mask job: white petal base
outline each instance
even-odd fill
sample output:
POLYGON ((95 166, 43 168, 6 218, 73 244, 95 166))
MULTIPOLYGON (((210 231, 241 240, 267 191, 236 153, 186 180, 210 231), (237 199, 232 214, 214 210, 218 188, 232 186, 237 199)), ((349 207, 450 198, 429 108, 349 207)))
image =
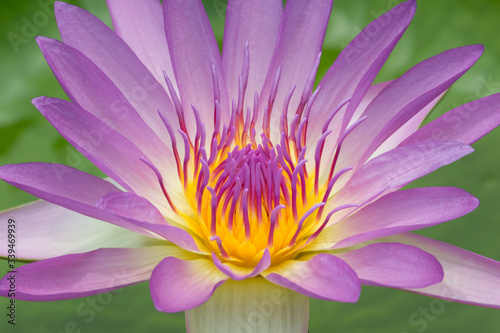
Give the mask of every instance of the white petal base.
POLYGON ((240 281, 229 280, 216 290, 212 297, 204 304, 192 310, 186 311, 186 325, 188 333, 295 333, 308 333, 309 315, 309 298, 293 291, 273 284, 261 277, 257 277, 240 281))

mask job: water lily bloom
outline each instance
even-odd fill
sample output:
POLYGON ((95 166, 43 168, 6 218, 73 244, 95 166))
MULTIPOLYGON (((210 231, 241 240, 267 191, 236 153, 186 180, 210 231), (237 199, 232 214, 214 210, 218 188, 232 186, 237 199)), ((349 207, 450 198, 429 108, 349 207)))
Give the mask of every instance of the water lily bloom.
MULTIPOLYGON (((315 89, 314 83, 333 0, 288 0, 284 8, 281 0, 228 0, 223 46, 221 54, 200 0, 107 0, 115 31, 84 10, 62 2, 55 2, 55 14, 63 42, 45 37, 36 38, 45 58, 71 101, 40 96, 32 102, 65 139, 110 177, 105 180, 61 164, 31 163, 0 166, 0 179, 44 200, 1 213, 2 221, 15 216, 19 237, 17 256, 34 261, 16 269, 16 299, 46 301, 88 296, 149 280, 153 303, 160 312, 185 312, 188 332, 308 332, 309 297, 340 302, 357 302, 363 285, 384 286, 474 305, 500 308, 500 262, 410 232, 467 215, 479 205, 478 199, 461 189, 448 187, 401 190, 408 183, 473 152, 470 145, 500 124, 500 94, 489 96, 457 108, 420 128, 420 124, 447 89, 479 59, 484 48, 477 44, 453 49, 421 62, 393 81, 373 85, 373 80, 410 23, 417 7, 414 0, 402 3, 372 22, 344 49, 315 89), (249 318, 254 303, 271 310, 249 318)), ((0 281, 0 294, 8 297, 9 274, 0 281)), ((7 247, 1 246, 0 255, 7 257, 7 247)))

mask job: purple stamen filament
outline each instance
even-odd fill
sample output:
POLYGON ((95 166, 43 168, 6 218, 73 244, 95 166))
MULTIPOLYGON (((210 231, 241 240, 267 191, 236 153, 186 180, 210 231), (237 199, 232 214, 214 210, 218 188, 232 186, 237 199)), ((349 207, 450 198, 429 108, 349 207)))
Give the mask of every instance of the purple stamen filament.
POLYGON ((312 149, 315 158, 311 166, 306 159, 308 127, 308 118, 320 89, 313 90, 314 79, 319 61, 319 56, 303 91, 295 110, 290 110, 291 102, 297 86, 290 86, 283 105, 274 105, 278 91, 284 84, 281 79, 281 65, 275 71, 268 97, 261 98, 256 92, 250 106, 246 99, 250 64, 248 43, 246 42, 241 76, 238 81, 238 100, 232 100, 230 110, 224 110, 220 102, 221 94, 218 75, 214 65, 212 69, 213 89, 213 134, 207 140, 205 128, 201 115, 205 110, 198 109, 196 105, 191 105, 196 127, 190 133, 185 123, 185 111, 167 75, 165 77, 177 115, 178 124, 174 124, 159 110, 159 115, 169 135, 178 175, 188 202, 193 211, 181 211, 173 205, 160 172, 147 159, 142 160, 155 173, 165 197, 173 211, 185 218, 191 230, 196 230, 196 236, 207 246, 207 253, 213 253, 223 261, 231 261, 237 265, 254 266, 267 248, 270 252, 273 263, 278 263, 285 256, 289 256, 314 240, 327 225, 335 212, 356 205, 347 205, 330 210, 325 218, 321 218, 336 181, 352 167, 335 172, 335 168, 342 142, 365 118, 360 119, 339 136, 333 160, 323 171, 322 155, 326 140, 332 132, 328 127, 335 115, 348 101, 342 102, 331 114, 322 130, 322 134, 312 149), (278 127, 271 126, 272 113, 281 110, 278 127), (183 160, 178 150, 176 134, 180 136, 184 145, 183 160), (320 172, 328 173, 327 182, 321 182, 320 172), (256 128, 260 113, 262 133, 258 133, 256 128), (273 136, 272 130, 279 130, 279 136, 273 136), (279 145, 274 141, 275 137, 279 137, 279 145))

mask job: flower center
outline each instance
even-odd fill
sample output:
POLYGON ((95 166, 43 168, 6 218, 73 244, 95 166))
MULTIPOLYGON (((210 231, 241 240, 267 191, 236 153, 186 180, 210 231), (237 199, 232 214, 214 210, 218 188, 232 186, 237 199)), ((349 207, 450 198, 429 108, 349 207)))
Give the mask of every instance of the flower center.
MULTIPOLYGON (((192 234, 196 235, 206 248, 217 256, 222 261, 246 267, 255 267, 268 249, 273 265, 295 257, 300 249, 316 238, 327 223, 332 213, 323 218, 323 209, 335 182, 343 172, 338 173, 334 176, 330 175, 327 182, 319 185, 319 158, 316 159, 316 168, 309 172, 306 166, 304 138, 300 136, 300 127, 291 136, 282 132, 280 144, 273 146, 264 131, 261 135, 261 143, 257 143, 254 136, 247 135, 253 126, 237 122, 233 112, 233 116, 229 126, 225 126, 221 135, 216 129, 213 136, 210 157, 204 149, 204 131, 200 129, 192 144, 185 132, 180 131, 186 149, 183 162, 181 161, 174 145, 174 150, 177 161, 179 177, 184 187, 184 194, 192 209, 192 213, 179 212, 187 223, 192 234), (247 140, 251 141, 242 148, 236 143, 244 144, 247 140)), ((323 144, 323 140, 319 140, 319 148, 323 144)), ((199 122, 199 129, 204 126, 199 122)))
POLYGON ((185 196, 190 199, 191 206, 196 210, 198 218, 190 223, 190 227, 205 240, 205 244, 222 259, 246 266, 255 266, 263 255, 267 247, 274 262, 281 261, 293 255, 294 249, 302 247, 315 230, 322 212, 320 208, 325 204, 317 198, 322 198, 321 193, 314 194, 314 178, 308 177, 303 157, 299 156, 300 162, 294 163, 288 152, 279 146, 275 148, 259 145, 254 149, 251 144, 241 149, 237 146, 226 153, 224 148, 210 167, 204 166, 200 169, 198 178, 187 183, 185 196))
MULTIPOLYGON (((355 124, 340 137, 335 154, 329 168, 319 183, 321 155, 326 139, 331 132, 328 126, 333 117, 348 101, 342 102, 325 122, 321 136, 316 145, 312 167, 307 168, 305 156, 308 118, 319 88, 312 94, 315 70, 311 74, 297 109, 289 123, 289 104, 295 89, 290 90, 279 117, 280 144, 271 144, 271 115, 280 78, 281 68, 277 70, 269 98, 263 109, 260 138, 256 138, 259 107, 259 95, 255 94, 253 110, 249 107, 244 111, 244 99, 248 75, 248 43, 245 47, 245 57, 238 101, 233 100, 229 122, 221 126, 220 94, 218 86, 214 84, 214 127, 211 141, 207 144, 205 126, 196 107, 192 106, 196 123, 196 132, 189 135, 184 117, 185 113, 167 76, 166 80, 177 111, 181 136, 184 147, 184 158, 181 160, 174 131, 166 117, 160 112, 161 117, 169 133, 176 161, 179 178, 184 189, 184 195, 191 207, 191 212, 179 211, 170 198, 159 178, 165 196, 173 210, 183 218, 191 234, 222 261, 245 267, 256 267, 267 249, 271 256, 271 265, 296 257, 301 249, 316 238, 327 224, 332 214, 354 205, 346 205, 324 214, 323 210, 337 179, 352 168, 335 171, 335 164, 343 139, 358 124, 355 124), (209 147, 209 154, 204 147, 209 147)), ((213 82, 218 82, 215 70, 213 82)))

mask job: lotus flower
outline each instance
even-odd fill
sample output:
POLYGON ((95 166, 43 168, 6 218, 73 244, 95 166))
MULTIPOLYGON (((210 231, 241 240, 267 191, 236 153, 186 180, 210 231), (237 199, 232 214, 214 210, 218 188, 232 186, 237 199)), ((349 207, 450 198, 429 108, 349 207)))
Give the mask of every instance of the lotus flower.
MULTIPOLYGON (((478 199, 460 189, 447 187, 400 190, 407 184, 474 151, 469 146, 500 123, 500 95, 492 95, 457 108, 419 129, 421 122, 446 90, 478 60, 484 48, 478 44, 452 49, 420 63, 392 82, 373 85, 373 80, 409 24, 416 10, 415 0, 404 2, 371 23, 344 49, 315 90, 314 84, 332 0, 305 1, 288 0, 284 9, 281 0, 228 1, 222 57, 200 0, 116 0, 108 0, 115 32, 87 11, 62 2, 55 2, 56 17, 63 42, 39 36, 37 40, 46 59, 71 101, 44 97, 36 98, 32 103, 71 144, 111 178, 102 179, 64 165, 35 163, 1 166, 1 179, 44 200, 2 214, 1 218, 15 217, 23 239, 18 248, 20 258, 36 261, 17 268, 16 299, 47 301, 87 296, 149 280, 153 302, 160 312, 186 311, 188 332, 307 332, 309 297, 340 302, 357 302, 362 284, 395 288, 459 302, 500 308, 500 263, 441 242, 409 232, 461 217, 478 207, 478 199), (276 308, 273 315, 250 322, 243 321, 253 301, 276 308)), ((8 296, 9 275, 0 280, 0 295, 8 296)))

